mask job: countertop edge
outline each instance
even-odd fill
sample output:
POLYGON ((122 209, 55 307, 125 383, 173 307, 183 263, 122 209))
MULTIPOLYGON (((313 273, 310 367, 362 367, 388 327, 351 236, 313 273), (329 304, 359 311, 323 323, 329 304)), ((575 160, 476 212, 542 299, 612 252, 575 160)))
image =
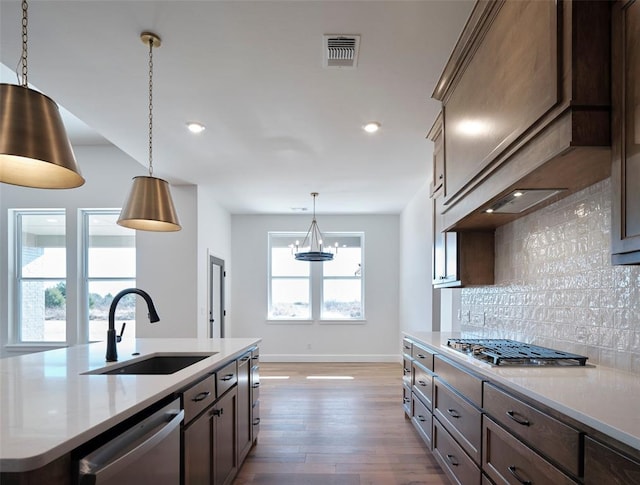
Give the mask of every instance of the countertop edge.
MULTIPOLYGON (((59 444, 43 452, 28 456, 0 458, 0 473, 17 473, 33 471, 51 463, 85 443, 147 408, 155 403, 184 388, 189 384, 203 377, 207 374, 220 367, 225 363, 236 359, 248 350, 260 344, 261 338, 241 339, 250 341, 242 345, 236 350, 211 356, 216 358, 214 362, 204 364, 200 363, 194 364, 173 374, 185 373, 179 381, 162 388, 153 395, 118 413, 59 444)), ((128 359, 121 359, 118 364, 126 361, 128 359)), ((99 376, 109 378, 114 376, 105 376, 99 376)))
MULTIPOLYGON (((628 433, 605 422, 597 420, 575 408, 566 405, 548 396, 514 382, 507 377, 497 374, 492 366, 441 346, 437 346, 421 337, 410 332, 402 332, 402 335, 427 347, 450 360, 465 366, 473 372, 489 379, 493 382, 502 385, 507 389, 528 396, 544 405, 569 417, 632 448, 640 451, 640 437, 628 433)), ((460 337, 460 334, 449 334, 435 332, 431 334, 442 339, 460 337)), ((607 369, 615 373, 615 369, 607 369)))

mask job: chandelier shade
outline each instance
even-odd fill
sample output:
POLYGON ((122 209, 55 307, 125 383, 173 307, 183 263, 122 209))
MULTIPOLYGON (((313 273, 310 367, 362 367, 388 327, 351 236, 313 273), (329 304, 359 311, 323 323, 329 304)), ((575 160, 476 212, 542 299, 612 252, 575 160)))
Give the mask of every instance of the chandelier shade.
MULTIPOLYGON (((310 194, 313 198, 313 218, 309 229, 303 241, 302 246, 296 240, 294 255, 296 260, 303 261, 320 262, 331 261, 334 257, 334 253, 325 250, 325 247, 323 241, 323 237, 316 220, 315 209, 315 202, 316 198, 319 194, 316 191, 310 194), (300 247, 307 250, 300 251, 300 247)), ((335 250, 337 253, 337 242, 336 244, 335 250)))
POLYGON ((159 178, 147 176, 133 177, 133 185, 119 218, 117 224, 128 228, 149 231, 161 231, 168 232, 177 231, 181 229, 171 195, 168 182, 159 178))
POLYGON ((148 136, 149 158, 149 175, 134 177, 132 187, 124 206, 121 211, 117 224, 128 228, 147 231, 166 232, 172 232, 181 230, 174 204, 172 199, 168 182, 162 179, 153 176, 153 159, 152 155, 153 127, 153 48, 161 46, 161 41, 158 36, 150 32, 142 32, 141 39, 149 48, 149 126, 148 136))
POLYGON ((28 6, 26 0, 22 1, 22 54, 19 65, 21 71, 18 77, 19 85, 0 83, 0 182, 20 186, 47 189, 65 189, 79 187, 85 183, 76 160, 57 105, 52 99, 43 94, 28 87, 27 50, 28 6))

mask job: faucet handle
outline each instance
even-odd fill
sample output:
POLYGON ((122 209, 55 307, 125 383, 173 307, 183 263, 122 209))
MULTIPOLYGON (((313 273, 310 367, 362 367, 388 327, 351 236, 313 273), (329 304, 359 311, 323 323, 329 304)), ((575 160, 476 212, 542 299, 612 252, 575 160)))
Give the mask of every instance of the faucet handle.
POLYGON ((123 322, 120 333, 117 337, 116 335, 116 342, 121 342, 123 334, 124 334, 125 326, 126 326, 126 322, 123 322))

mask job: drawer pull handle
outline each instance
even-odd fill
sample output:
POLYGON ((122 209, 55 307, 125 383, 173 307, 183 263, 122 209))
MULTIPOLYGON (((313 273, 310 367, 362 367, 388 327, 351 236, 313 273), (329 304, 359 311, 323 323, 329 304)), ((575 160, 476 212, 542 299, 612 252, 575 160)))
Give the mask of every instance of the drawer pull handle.
POLYGON ((426 387, 428 386, 427 382, 423 380, 419 380, 418 382, 421 386, 426 387))
POLYGON ((259 384, 261 383, 257 382, 253 384, 252 387, 253 389, 254 387, 254 389, 259 387, 261 385, 259 384))
POLYGON ((254 360, 258 360, 259 358, 259 357, 257 354, 256 356, 252 356, 251 359, 254 360))
POLYGON ((517 413, 511 410, 510 410, 506 412, 509 418, 521 425, 526 426, 530 426, 530 421, 526 419, 518 417, 517 413))
POLYGON ((529 480, 524 480, 518 475, 516 467, 512 465, 513 466, 508 466, 508 469, 511 474, 523 485, 532 485, 532 482, 529 480))
POLYGON ((260 418, 256 418, 255 420, 254 418, 253 425, 256 426, 260 424, 260 418))
POLYGON ((418 415, 417 418, 420 422, 425 422, 426 420, 426 418, 422 415, 418 415))
POLYGON ((403 368, 403 374, 406 375, 410 373, 411 372, 410 369, 403 368))
POLYGON ((406 403, 410 402, 410 399, 406 397, 404 397, 403 400, 404 403, 406 403))
POLYGON ((250 358, 250 356, 246 356, 241 358, 241 362, 245 362, 249 360, 250 358))
POLYGON ((212 412, 213 415, 216 416, 221 416, 223 413, 223 408, 219 409, 214 409, 212 412))
POLYGON ((417 353, 417 357, 421 359, 426 359, 426 356, 423 354, 419 353, 418 355, 417 353))
POLYGON ((447 409, 447 411, 452 417, 457 419, 461 417, 461 415, 454 409, 451 408, 447 409))
POLYGON ((204 391, 206 392, 201 392, 191 399, 194 402, 198 402, 202 401, 208 397, 212 393, 209 391, 204 391))
POLYGON ((458 466, 459 464, 459 463, 455 457, 455 456, 451 454, 447 454, 446 456, 450 463, 454 466, 458 466))
POLYGON ((234 378, 234 374, 228 374, 221 378, 222 381, 229 381, 234 378))

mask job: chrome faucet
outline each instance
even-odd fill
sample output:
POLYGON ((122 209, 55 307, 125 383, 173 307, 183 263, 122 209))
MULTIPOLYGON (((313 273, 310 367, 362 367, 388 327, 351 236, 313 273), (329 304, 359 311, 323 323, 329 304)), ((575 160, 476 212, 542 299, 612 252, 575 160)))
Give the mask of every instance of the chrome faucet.
POLYGON ((137 294, 143 297, 147 304, 149 321, 152 323, 158 322, 160 319, 155 308, 152 300, 148 293, 137 288, 129 288, 121 291, 114 297, 110 306, 108 318, 107 344, 106 357, 106 362, 113 362, 117 361, 117 356, 116 341, 120 340, 116 338, 115 323, 115 311, 118 303, 122 297, 128 294, 137 294))

